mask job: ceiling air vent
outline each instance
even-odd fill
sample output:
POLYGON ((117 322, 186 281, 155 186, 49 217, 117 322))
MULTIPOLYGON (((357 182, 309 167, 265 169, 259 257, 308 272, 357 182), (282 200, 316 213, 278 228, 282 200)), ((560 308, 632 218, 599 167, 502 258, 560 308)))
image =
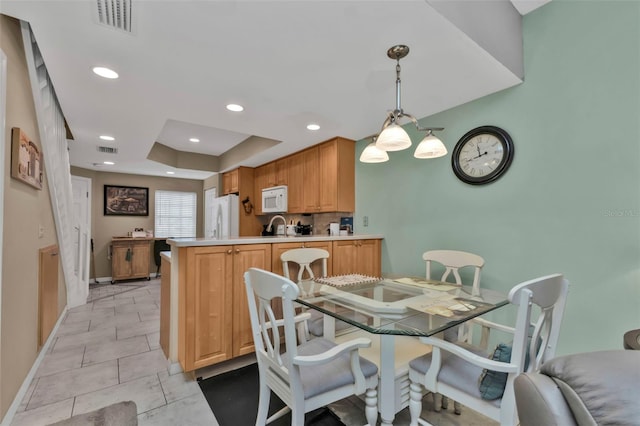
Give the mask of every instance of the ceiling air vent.
POLYGON ((96 0, 97 22, 104 25, 129 33, 132 32, 132 0, 96 0))
POLYGON ((98 146, 97 148, 99 152, 103 153, 116 154, 117 154, 118 151, 117 148, 104 146, 98 146))

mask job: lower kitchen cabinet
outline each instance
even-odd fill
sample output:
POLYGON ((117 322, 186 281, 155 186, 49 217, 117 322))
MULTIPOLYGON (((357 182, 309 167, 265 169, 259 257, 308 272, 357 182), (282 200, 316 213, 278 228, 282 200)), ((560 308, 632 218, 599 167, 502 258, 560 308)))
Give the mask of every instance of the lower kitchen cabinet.
POLYGON ((184 371, 190 371, 253 352, 254 348, 243 274, 249 267, 271 270, 271 244, 248 244, 246 245, 190 247, 180 248, 179 261, 178 318, 178 359, 184 371))
POLYGON ((333 252, 332 260, 333 271, 333 275, 339 275, 356 273, 365 275, 378 277, 381 276, 381 239, 364 239, 362 240, 334 240, 332 244, 333 252))

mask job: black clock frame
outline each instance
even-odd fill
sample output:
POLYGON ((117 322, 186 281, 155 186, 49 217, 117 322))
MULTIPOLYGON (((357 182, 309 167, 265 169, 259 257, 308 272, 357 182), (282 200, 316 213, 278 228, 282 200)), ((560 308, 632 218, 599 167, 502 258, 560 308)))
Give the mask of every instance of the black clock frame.
POLYGON ((454 174, 463 182, 473 185, 481 185, 490 183, 496 180, 504 174, 512 163, 514 152, 514 147, 512 137, 504 130, 495 126, 482 126, 471 130, 460 138, 453 150, 451 163, 454 174), (471 139, 482 134, 489 134, 496 137, 502 145, 505 154, 502 161, 494 171, 487 175, 482 177, 473 177, 466 174, 463 170, 459 160, 459 156, 463 146, 471 139))

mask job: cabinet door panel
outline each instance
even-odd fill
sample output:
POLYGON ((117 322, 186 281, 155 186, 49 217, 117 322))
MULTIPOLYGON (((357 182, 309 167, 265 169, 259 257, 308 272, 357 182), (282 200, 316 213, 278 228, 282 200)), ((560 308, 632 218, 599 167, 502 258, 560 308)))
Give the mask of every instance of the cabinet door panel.
POLYGON ((304 212, 309 213, 319 212, 319 195, 320 179, 318 157, 318 146, 303 151, 304 186, 303 196, 304 204, 304 212))
POLYGON ((131 277, 148 277, 149 275, 150 246, 148 241, 144 242, 136 242, 132 243, 131 247, 132 251, 131 264, 131 277))
POLYGON ((120 244, 113 244, 112 251, 112 280, 127 279, 131 274, 131 262, 126 259, 130 256, 130 247, 127 243, 126 245, 120 244), (126 254, 129 252, 129 255, 126 254))
POLYGON ((288 213, 304 213, 304 195, 305 187, 304 164, 304 153, 302 152, 290 156, 287 158, 288 170, 288 213))
POLYGON ((333 275, 341 275, 355 273, 359 272, 356 270, 357 264, 357 240, 341 240, 339 241, 333 241, 333 275))
POLYGON ((233 256, 228 252, 231 246, 213 246, 215 247, 189 248, 186 265, 187 270, 186 307, 186 360, 185 371, 189 371, 232 358, 232 335, 231 331, 232 321, 232 289, 228 284, 233 280, 233 256))
POLYGON ((381 247, 380 240, 372 239, 368 240, 359 240, 357 249, 357 263, 356 272, 366 275, 379 277, 381 274, 381 247))
POLYGON ((233 347, 232 352, 234 357, 254 352, 254 345, 248 308, 245 283, 244 282, 244 273, 251 267, 256 267, 269 271, 271 267, 271 244, 250 244, 234 246, 233 251, 234 270, 233 283, 233 347))
POLYGON ((321 212, 332 212, 337 211, 338 173, 338 157, 337 142, 333 141, 322 144, 319 147, 318 156, 319 178, 321 185, 319 185, 319 208, 321 212))

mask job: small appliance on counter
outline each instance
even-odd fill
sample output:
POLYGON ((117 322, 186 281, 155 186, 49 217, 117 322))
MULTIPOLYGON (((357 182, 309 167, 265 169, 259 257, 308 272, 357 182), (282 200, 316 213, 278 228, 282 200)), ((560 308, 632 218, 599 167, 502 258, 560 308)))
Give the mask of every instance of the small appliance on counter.
POLYGON ((340 229, 341 231, 346 230, 348 235, 349 234, 353 234, 353 217, 341 217, 340 222, 340 229))
POLYGON ((296 228, 296 234, 303 235, 311 235, 313 226, 309 224, 304 225, 300 224, 298 224, 296 228))

